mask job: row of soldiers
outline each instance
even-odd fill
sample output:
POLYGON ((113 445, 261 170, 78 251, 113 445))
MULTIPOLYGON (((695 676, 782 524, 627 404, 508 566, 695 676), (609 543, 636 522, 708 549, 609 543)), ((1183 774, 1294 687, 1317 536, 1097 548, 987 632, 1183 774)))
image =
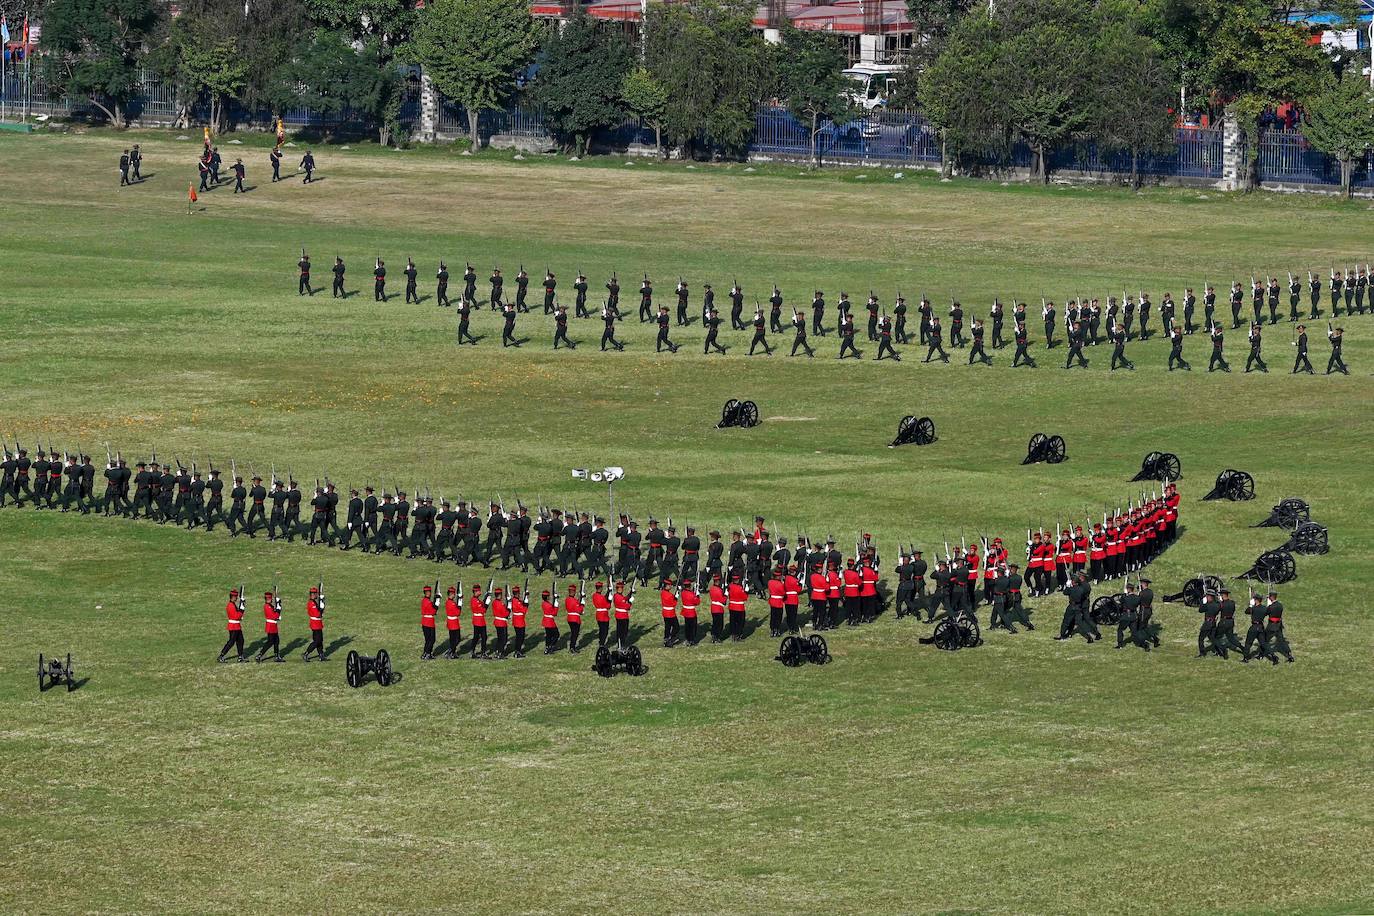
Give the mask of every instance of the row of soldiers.
MULTIPOLYGON (((1066 302, 1063 327, 1068 349, 1065 368, 1089 367, 1084 348, 1108 342, 1113 345, 1111 369, 1135 369, 1125 352, 1127 341, 1152 337, 1149 321, 1154 307, 1147 291, 1138 296, 1108 297, 1105 309, 1099 299, 1072 299, 1066 302), (1107 334, 1100 333, 1105 312, 1107 334)), ((967 364, 993 364, 986 347, 998 350, 1010 344, 1003 332, 1008 316, 1012 322, 1013 367, 1038 365, 1031 354, 1026 303, 1014 301, 1009 315, 998 299, 985 319, 973 318, 966 332, 964 309, 957 300, 950 303, 948 339, 951 349, 968 348, 967 364)), ((767 335, 783 333, 787 324, 794 332, 790 354, 814 357, 805 312, 792 308, 790 318, 784 317, 784 297, 775 284, 767 308, 757 300, 751 317, 746 318, 744 291, 736 281, 729 290, 731 330, 753 330, 748 355, 772 356, 774 349, 767 335)), ((675 289, 676 318, 663 302, 655 306, 653 283, 646 274, 640 288, 639 321, 657 325, 656 352, 676 353, 681 346, 671 339, 671 328, 691 326, 688 284, 680 277, 675 289)), ((902 360, 894 345, 909 345, 906 299, 899 294, 891 316, 871 292, 866 305, 868 316, 867 340, 878 344, 875 359, 902 360)), ((507 301, 501 269, 493 269, 487 303, 503 315, 502 347, 519 347, 529 340, 516 334, 518 315, 532 311, 528 303, 530 276, 522 266, 516 277, 514 298, 507 301)), ((1166 292, 1159 308, 1164 333, 1171 341, 1168 370, 1192 368, 1183 355, 1184 338, 1199 329, 1193 323, 1197 301, 1190 287, 1184 297, 1181 322, 1172 296, 1166 292)), ((919 344, 928 348, 923 362, 950 362, 944 328, 929 299, 923 297, 917 307, 919 344)), ((578 346, 568 335, 570 311, 556 298, 557 278, 549 269, 543 279, 543 313, 554 316, 553 350, 578 346)), ((476 345, 481 339, 471 333, 472 312, 477 306, 477 273, 469 262, 463 274, 463 289, 458 302, 458 343, 476 345)), ((599 315, 604 325, 600 350, 624 350, 614 328, 625 317, 619 307, 620 285, 613 274, 599 315)), ((838 359, 864 357, 856 345, 857 325, 848 293, 841 292, 837 310, 838 359)), ((702 353, 728 353, 718 336, 725 319, 715 305, 713 288, 704 284, 700 322, 706 332, 702 353)), ((1224 356, 1224 330, 1215 317, 1216 291, 1209 284, 1204 299, 1205 324, 1213 349, 1208 371, 1230 371, 1224 356)), ((1248 333, 1251 351, 1246 370, 1268 371, 1261 354, 1263 321, 1258 306, 1248 333)), ((1054 301, 1041 300, 1046 346, 1052 350, 1057 344, 1058 313, 1054 301)), ((817 289, 811 304, 810 334, 826 335, 824 292, 817 289)), ((1327 372, 1347 372, 1341 356, 1342 329, 1327 325, 1332 351, 1327 372)), ((574 282, 576 318, 593 317, 587 306, 588 280, 580 271, 574 282)), ((1363 312, 1368 277, 1360 271, 1359 282, 1349 287, 1349 313, 1363 312)), ((1298 352, 1294 372, 1309 371, 1306 327, 1299 325, 1293 343, 1298 352)), ((418 268, 410 258, 404 268, 406 301, 419 303, 418 268)), ((439 307, 450 307, 448 266, 440 261, 435 299, 439 307)), ((378 257, 374 270, 374 300, 387 302, 385 262, 378 257)), ((298 262, 300 295, 314 294, 307 253, 298 262)), ((333 268, 333 296, 345 296, 345 262, 337 256, 333 268)), ((1233 327, 1240 326, 1239 285, 1233 284, 1233 327)), ((1271 301, 1272 321, 1277 322, 1277 298, 1271 301)))

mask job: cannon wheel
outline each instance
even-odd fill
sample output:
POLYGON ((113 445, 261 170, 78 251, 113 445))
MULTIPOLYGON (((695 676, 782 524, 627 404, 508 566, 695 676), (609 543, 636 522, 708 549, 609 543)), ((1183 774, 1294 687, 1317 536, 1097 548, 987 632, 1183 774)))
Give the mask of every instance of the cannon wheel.
POLYGON ((1246 501, 1254 499, 1255 494, 1253 477, 1249 473, 1241 471, 1233 471, 1228 481, 1227 488, 1227 497, 1233 501, 1246 501))
POLYGON ((1329 549, 1327 529, 1319 524, 1308 522, 1302 522, 1296 527, 1290 541, 1295 552, 1305 555, 1318 555, 1327 553, 1329 549))
POLYGON ((742 402, 741 407, 740 426, 744 428, 751 428, 759 425, 758 409, 756 403, 750 400, 742 402))
POLYGON ((40 652, 38 656, 38 670, 37 668, 38 686, 41 693, 44 689, 44 676, 45 672, 44 663, 44 655, 40 652))
POLYGON ((932 634, 932 639, 937 648, 946 651, 955 651, 961 647, 962 641, 961 635, 957 626, 950 618, 944 618, 936 626, 932 634))
POLYGON ((346 658, 346 681, 349 687, 356 689, 361 686, 362 680, 360 659, 356 650, 350 650, 346 658))
POLYGON ((721 419, 717 426, 719 428, 725 428, 734 424, 739 406, 739 402, 735 399, 731 398, 726 401, 723 407, 721 419))
POLYGON ((1046 460, 1051 464, 1057 464, 1063 462, 1066 457, 1066 447, 1064 439, 1058 435, 1054 435, 1049 438, 1046 443, 1046 460))
POLYGON ((1267 583, 1282 584, 1292 581, 1296 576, 1296 564, 1295 559, 1291 553, 1285 550, 1274 550, 1266 555, 1270 557, 1269 568, 1273 571, 1273 575, 1263 577, 1267 583))
POLYGON ((1151 479, 1157 479, 1157 470, 1158 464, 1162 456, 1161 452, 1149 452, 1142 460, 1140 471, 1131 481, 1137 481, 1151 479))
POLYGON ((633 676, 639 676, 643 674, 645 670, 642 660, 642 655, 638 646, 631 645, 624 652, 624 658, 627 672, 633 676))
POLYGON ((1102 625, 1110 625, 1119 621, 1121 614, 1121 607, 1118 596, 1103 595, 1095 599, 1091 607, 1090 614, 1094 621, 1102 625))
POLYGON ((915 442, 919 445, 928 445, 935 441, 936 437, 935 430, 935 425, 930 417, 923 417, 916 422, 915 433, 915 442))
POLYGON ((913 431, 917 421, 913 415, 906 415, 899 423, 896 438, 893 444, 908 444, 914 440, 913 431))
POLYGON ((827 664, 831 659, 825 639, 819 634, 812 634, 808 640, 810 644, 813 662, 820 664, 827 664))
POLYGON ((1283 527, 1291 529, 1296 527, 1300 522, 1310 521, 1310 508, 1306 501, 1299 498, 1285 498, 1276 509, 1280 523, 1283 527))
POLYGON ((379 649, 374 662, 374 667, 378 684, 384 687, 389 686, 392 681, 392 669, 389 654, 386 649, 379 649))
POLYGON ((1036 433, 1030 438, 1027 449, 1027 454, 1022 463, 1025 464, 1037 463, 1041 460, 1040 451, 1044 444, 1047 438, 1044 433, 1036 433))
POLYGON ((783 639, 779 649, 778 658, 785 666, 791 668, 798 667, 802 662, 802 651, 801 642, 797 636, 789 635, 783 639))
POLYGON ((66 662, 63 671, 64 679, 69 693, 74 689, 74 680, 72 672, 72 662, 70 652, 66 657, 66 662))
POLYGON ((1172 453, 1164 453, 1160 456, 1157 469, 1158 473, 1156 479, 1172 481, 1178 481, 1181 477, 1181 462, 1177 455, 1172 453))
POLYGON ((957 620, 955 625, 959 635, 961 647, 968 648, 976 647, 982 643, 980 628, 976 618, 970 615, 961 615, 957 620))
POLYGON ((603 645, 598 647, 594 658, 593 669, 598 674, 603 677, 611 677, 610 653, 607 647, 603 645))

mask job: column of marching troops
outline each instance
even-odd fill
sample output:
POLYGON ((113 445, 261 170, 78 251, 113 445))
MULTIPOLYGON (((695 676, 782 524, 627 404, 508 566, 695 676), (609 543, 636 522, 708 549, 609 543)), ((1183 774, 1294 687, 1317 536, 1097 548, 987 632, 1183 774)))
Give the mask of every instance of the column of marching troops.
MULTIPOLYGON (((205 480, 197 468, 138 461, 133 475, 122 457, 108 457, 103 495, 95 495, 95 468, 88 455, 39 447, 36 461, 17 442, 0 463, 0 504, 140 519, 213 531, 218 523, 233 536, 295 541, 374 553, 555 577, 537 598, 546 654, 560 646, 559 614, 567 625, 569 651, 580 652, 582 617, 590 600, 600 646, 612 639, 626 645, 636 590, 656 584, 665 647, 745 637, 747 604, 752 598, 767 601, 771 636, 799 631, 803 598, 810 604, 809 626, 817 630, 872 622, 892 598, 897 617, 913 616, 928 623, 975 612, 981 602, 991 606, 990 629, 1035 629, 1022 597, 1068 596, 1058 640, 1081 634, 1090 643, 1102 638, 1090 611, 1092 585, 1127 577, 1116 645, 1158 646, 1149 579, 1138 575, 1175 538, 1181 497, 1172 482, 1091 524, 1027 530, 1025 574, 998 536, 948 545, 933 571, 915 544, 899 548, 894 593, 880 575, 881 557, 870 535, 861 535, 847 558, 834 543, 798 535, 794 550, 783 535, 774 543, 762 517, 729 533, 728 547, 719 530, 710 530, 704 543, 693 524, 678 528, 649 517, 645 533, 628 513, 619 516, 614 563, 605 519, 591 513, 539 507, 535 518, 521 502, 508 511, 501 500, 490 502, 486 518, 466 503, 417 495, 413 508, 402 491, 377 498, 373 487, 351 489, 344 524, 338 522, 339 493, 331 481, 315 488, 308 524, 300 518, 303 495, 294 478, 274 478, 270 491, 255 473, 250 486, 235 472, 226 513, 220 469, 211 467, 205 480), (699 610, 704 600, 710 626, 698 629, 699 610), (565 595, 556 582, 568 578, 565 595)), ((444 657, 461 655, 463 607, 467 608, 472 630, 466 653, 475 658, 523 657, 533 594, 529 585, 497 586, 494 575, 485 583, 425 586, 421 606, 422 658, 433 659, 440 617, 449 638, 444 657)), ((1223 656, 1236 649, 1249 661, 1251 644, 1259 639, 1259 654, 1274 661, 1273 647, 1289 656, 1276 597, 1263 608, 1279 632, 1252 631, 1245 647, 1235 644, 1229 596, 1208 596, 1198 650, 1223 656)), ((276 588, 264 595, 264 643, 257 657, 280 660, 281 594, 276 588)), ((247 595, 238 587, 227 604, 229 637, 219 657, 246 660, 242 630, 247 595)), ((305 609, 312 640, 303 657, 323 660, 324 589, 312 586, 305 609)))
MULTIPOLYGON (((1106 343, 1112 344, 1111 370, 1136 368, 1125 352, 1128 341, 1150 339, 1153 304, 1147 291, 1134 296, 1123 292, 1121 299, 1075 298, 1066 300, 1062 328, 1067 349, 1065 369, 1089 367, 1084 348, 1106 343)), ((1205 322, 1194 324, 1198 301, 1191 286, 1186 288, 1181 308, 1166 291, 1158 309, 1164 335, 1171 341, 1168 370, 1192 370, 1183 353, 1184 338, 1205 330, 1212 347, 1207 371, 1230 372, 1224 349, 1225 330, 1216 316, 1217 292, 1207 283, 1202 302, 1205 322)), ((1247 325, 1249 350, 1245 371, 1268 372, 1262 351, 1266 304, 1269 325, 1278 324, 1282 289, 1276 276, 1266 281, 1252 278, 1252 321, 1243 316, 1245 294, 1240 281, 1232 282, 1229 300, 1233 330, 1247 325)), ((948 311, 950 348, 969 348, 967 363, 993 364, 985 344, 997 351, 1010 343, 1003 335, 1008 311, 995 299, 986 320, 973 317, 966 336, 964 308, 953 299, 948 311)), ((773 355, 768 333, 784 333, 784 296, 775 284, 766 306, 756 301, 752 317, 746 318, 745 292, 736 279, 729 290, 731 330, 753 332, 748 355, 773 355)), ((676 315, 664 303, 654 304, 654 285, 646 273, 639 290, 638 321, 657 325, 656 352, 677 353, 680 345, 671 339, 672 327, 689 327, 696 319, 689 314, 690 286, 680 277, 674 290, 676 315)), ((873 292, 867 300, 867 340, 877 344, 876 360, 902 360, 894 346, 912 343, 907 327, 908 304, 899 292, 891 316, 873 292)), ((521 347, 528 339, 516 336, 517 316, 531 312, 528 296, 531 277, 522 265, 515 279, 515 297, 507 302, 503 273, 496 267, 490 276, 487 305, 503 316, 502 347, 521 347)), ((1328 278, 1332 316, 1363 314, 1374 309, 1368 266, 1344 272, 1333 270, 1328 278)), ((918 345, 928 348, 924 362, 949 362, 944 328, 928 297, 918 302, 918 345)), ((1295 324, 1293 373, 1313 373, 1301 304, 1303 281, 1289 273, 1289 321, 1295 324)), ((558 301, 556 274, 547 269, 542 281, 543 313, 554 317, 553 349, 576 349, 577 343, 568 337, 569 308, 558 301)), ((611 275, 599 314, 604 326, 600 350, 622 351, 625 345, 615 336, 616 323, 622 320, 619 277, 611 275)), ((480 339, 471 333, 472 311, 478 306, 476 273, 470 262, 462 274, 463 288, 457 304, 458 343, 476 345, 480 339)), ((1027 303, 1013 300, 1010 316, 1012 321, 1013 367, 1037 367, 1030 351, 1027 303)), ((724 319, 715 305, 713 287, 703 283, 700 321, 706 332, 703 354, 727 353, 718 336, 724 319)), ((840 292, 836 330, 841 345, 836 359, 863 358, 857 346, 854 308, 847 293, 840 292)), ((805 312, 793 307, 788 322, 794 333, 790 355, 814 356, 805 312)), ((1343 329, 1328 322, 1327 335, 1331 350, 1326 372, 1349 374, 1343 359, 1343 329)), ((1058 311, 1053 300, 1040 300, 1046 349, 1060 344, 1058 311)), ((811 305, 810 334, 827 335, 825 293, 816 289, 811 305)), ((588 278, 579 271, 574 283, 574 317, 588 319, 588 278)), ((1322 277, 1308 272, 1309 321, 1321 318, 1322 277)), ((438 307, 451 307, 447 264, 439 261, 434 298, 438 307)), ((409 258, 404 269, 406 303, 420 303, 417 265, 409 258)), ((377 257, 373 274, 375 302, 388 302, 386 262, 377 257)), ((345 261, 337 255, 332 266, 332 296, 347 298, 345 261)), ((303 251, 298 263, 300 295, 314 295, 309 255, 303 251)))

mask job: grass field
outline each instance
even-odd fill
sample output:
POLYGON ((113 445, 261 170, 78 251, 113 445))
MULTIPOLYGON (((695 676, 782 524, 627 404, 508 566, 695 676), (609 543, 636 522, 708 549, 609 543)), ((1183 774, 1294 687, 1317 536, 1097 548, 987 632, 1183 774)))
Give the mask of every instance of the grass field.
MULTIPOLYGON (((570 480, 568 468, 624 465, 617 505, 723 527, 759 511, 790 534, 871 531, 883 546, 1022 530, 1125 501, 1144 452, 1174 450, 1184 461, 1183 537, 1154 567, 1159 594, 1201 570, 1235 575, 1284 535, 1250 527, 1284 496, 1304 496, 1332 533, 1333 553, 1299 561, 1299 580, 1282 590, 1297 665, 1194 660, 1197 613, 1164 604, 1162 652, 1051 641, 1063 602, 1039 601, 1039 629, 952 654, 915 644, 927 628, 893 620, 833 634, 834 665, 786 671, 761 633, 740 645, 660 650, 655 611, 640 609, 648 676, 599 680, 586 654, 495 663, 418 661, 418 588, 435 577, 432 565, 54 513, 0 511, 0 909, 628 912, 1368 912, 1374 909, 1374 688, 1369 677, 1373 316, 1345 320, 1351 377, 1292 377, 1287 324, 1268 332, 1269 376, 1243 375, 1244 334, 1227 334, 1234 374, 1165 373, 1165 342, 1133 344, 1137 373, 1109 373, 1100 347, 1088 372, 1066 373, 1038 344, 1039 371, 1011 370, 1006 350, 991 369, 850 361, 743 358, 745 334, 727 359, 700 356, 701 329, 680 332, 681 354, 656 358, 648 329, 626 322, 627 353, 597 353, 600 322, 574 322, 578 351, 551 353, 546 318, 524 317, 525 348, 502 352, 495 316, 479 313, 482 346, 455 349, 450 310, 372 302, 367 277, 375 253, 387 258, 396 292, 406 254, 431 278, 435 262, 556 270, 566 293, 579 266, 598 284, 615 268, 630 289, 647 270, 665 298, 679 274, 723 291, 735 277, 762 300, 775 280, 797 304, 813 289, 960 299, 980 315, 991 300, 1165 290, 1369 258, 1368 205, 1314 198, 993 186, 878 170, 811 175, 786 169, 514 160, 505 154, 323 149, 319 184, 267 184, 264 147, 247 147, 252 193, 211 192, 188 217, 185 196, 197 143, 144 134, 146 184, 120 191, 114 165, 127 135, 0 136, 0 432, 64 444, 247 465, 333 479, 603 507, 604 491, 570 480), (328 665, 216 666, 226 589, 245 581, 251 598, 279 574, 286 594, 285 643, 304 635, 303 593, 320 576, 328 582, 330 641, 346 639, 328 665), (343 651, 389 647, 405 679, 388 690, 344 686, 343 651), (355 297, 297 298, 293 263, 305 244, 324 286, 334 251, 348 258, 355 297), (75 693, 34 691, 34 656, 71 650, 87 683, 75 693), (1259 497, 1248 505, 1197 501, 1227 466, 1252 472, 1259 497), (941 437, 931 448, 884 448, 903 414, 932 415, 941 437), (1058 467, 1018 465, 1033 431, 1064 434, 1071 459, 1058 467), (756 399, 765 422, 752 432, 713 429, 726 397, 756 399)), ((1194 336, 1186 352, 1201 371, 1206 343, 1194 336)), ((262 629, 251 599, 249 640, 262 629)))

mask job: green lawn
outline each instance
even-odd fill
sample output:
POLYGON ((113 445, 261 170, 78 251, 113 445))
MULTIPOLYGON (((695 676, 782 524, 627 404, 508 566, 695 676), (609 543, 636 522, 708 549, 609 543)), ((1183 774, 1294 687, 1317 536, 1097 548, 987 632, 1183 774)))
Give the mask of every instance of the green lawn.
MULTIPOLYGON (((702 358, 700 329, 677 333, 684 351, 656 358, 649 330, 627 321, 625 354, 597 353, 600 322, 573 322, 578 351, 551 353, 548 319, 524 316, 525 348, 502 352, 495 315, 479 313, 480 347, 455 349, 450 310, 372 302, 366 275, 380 252, 399 292, 407 254, 432 278, 435 262, 556 271, 566 294, 579 267, 598 285, 617 269, 630 307, 644 270, 667 298, 678 275, 725 290, 735 277, 762 300, 775 280, 798 305, 815 289, 959 299, 980 315, 991 300, 1170 290, 1369 258, 1369 206, 1322 198, 996 186, 879 169, 811 174, 786 169, 514 160, 508 154, 322 149, 318 185, 267 184, 265 146, 247 144, 250 195, 219 189, 185 212, 197 142, 144 133, 146 184, 118 190, 115 164, 126 135, 0 136, 0 433, 103 453, 103 446, 313 477, 604 509, 604 491, 570 479, 569 467, 625 466, 616 505, 723 528, 758 511, 788 534, 871 531, 883 547, 997 533, 1016 543, 1027 524, 1073 519, 1128 500, 1144 452, 1174 450, 1184 461, 1182 538, 1154 567, 1161 594, 1202 569, 1232 576, 1284 535, 1252 527, 1284 496, 1303 496, 1332 534, 1333 554, 1299 560, 1299 580, 1282 590, 1297 665, 1194 660, 1197 613, 1165 604, 1162 652, 1050 640, 1064 604, 1041 600, 1036 633, 993 634, 980 649, 947 654, 915 643, 929 628, 891 619, 832 635, 833 665, 787 671, 763 633, 740 645, 661 650, 655 610, 641 608, 648 676, 602 680, 569 654, 498 663, 419 662, 418 593, 435 566, 69 514, 0 510, 0 908, 144 911, 620 911, 1367 912, 1374 908, 1371 681, 1369 677, 1373 316, 1345 321, 1352 377, 1292 377, 1287 323, 1267 332, 1270 376, 1243 375, 1244 334, 1227 333, 1234 374, 1166 373, 1163 341, 1131 345, 1138 373, 1109 373, 1100 347, 1089 371, 1068 373, 1038 344, 1039 371, 963 367, 836 361, 833 335, 815 360, 746 359, 747 334, 728 358, 702 358), (328 665, 216 666, 226 589, 244 582, 254 597, 278 575, 286 592, 285 643, 304 635, 303 595, 319 576, 328 583, 330 641, 351 638, 328 665), (389 647, 405 679, 388 690, 344 686, 343 652, 389 647), (293 263, 305 244, 323 286, 335 251, 348 258, 353 298, 297 297, 293 263), (35 692, 35 655, 72 651, 86 683, 78 692, 35 692), (1228 466, 1256 476, 1253 504, 1197 501, 1228 466), (941 438, 929 448, 885 449, 903 414, 932 415, 941 438), (1064 435, 1071 460, 1057 467, 1018 465, 1034 431, 1064 435), (726 397, 756 399, 765 422, 753 431, 713 429, 726 397)), ((261 634, 260 603, 249 602, 249 640, 261 634)), ((1201 371, 1207 346, 1194 336, 1186 352, 1201 371)), ((1323 369, 1327 345, 1316 332, 1312 359, 1323 369)))

